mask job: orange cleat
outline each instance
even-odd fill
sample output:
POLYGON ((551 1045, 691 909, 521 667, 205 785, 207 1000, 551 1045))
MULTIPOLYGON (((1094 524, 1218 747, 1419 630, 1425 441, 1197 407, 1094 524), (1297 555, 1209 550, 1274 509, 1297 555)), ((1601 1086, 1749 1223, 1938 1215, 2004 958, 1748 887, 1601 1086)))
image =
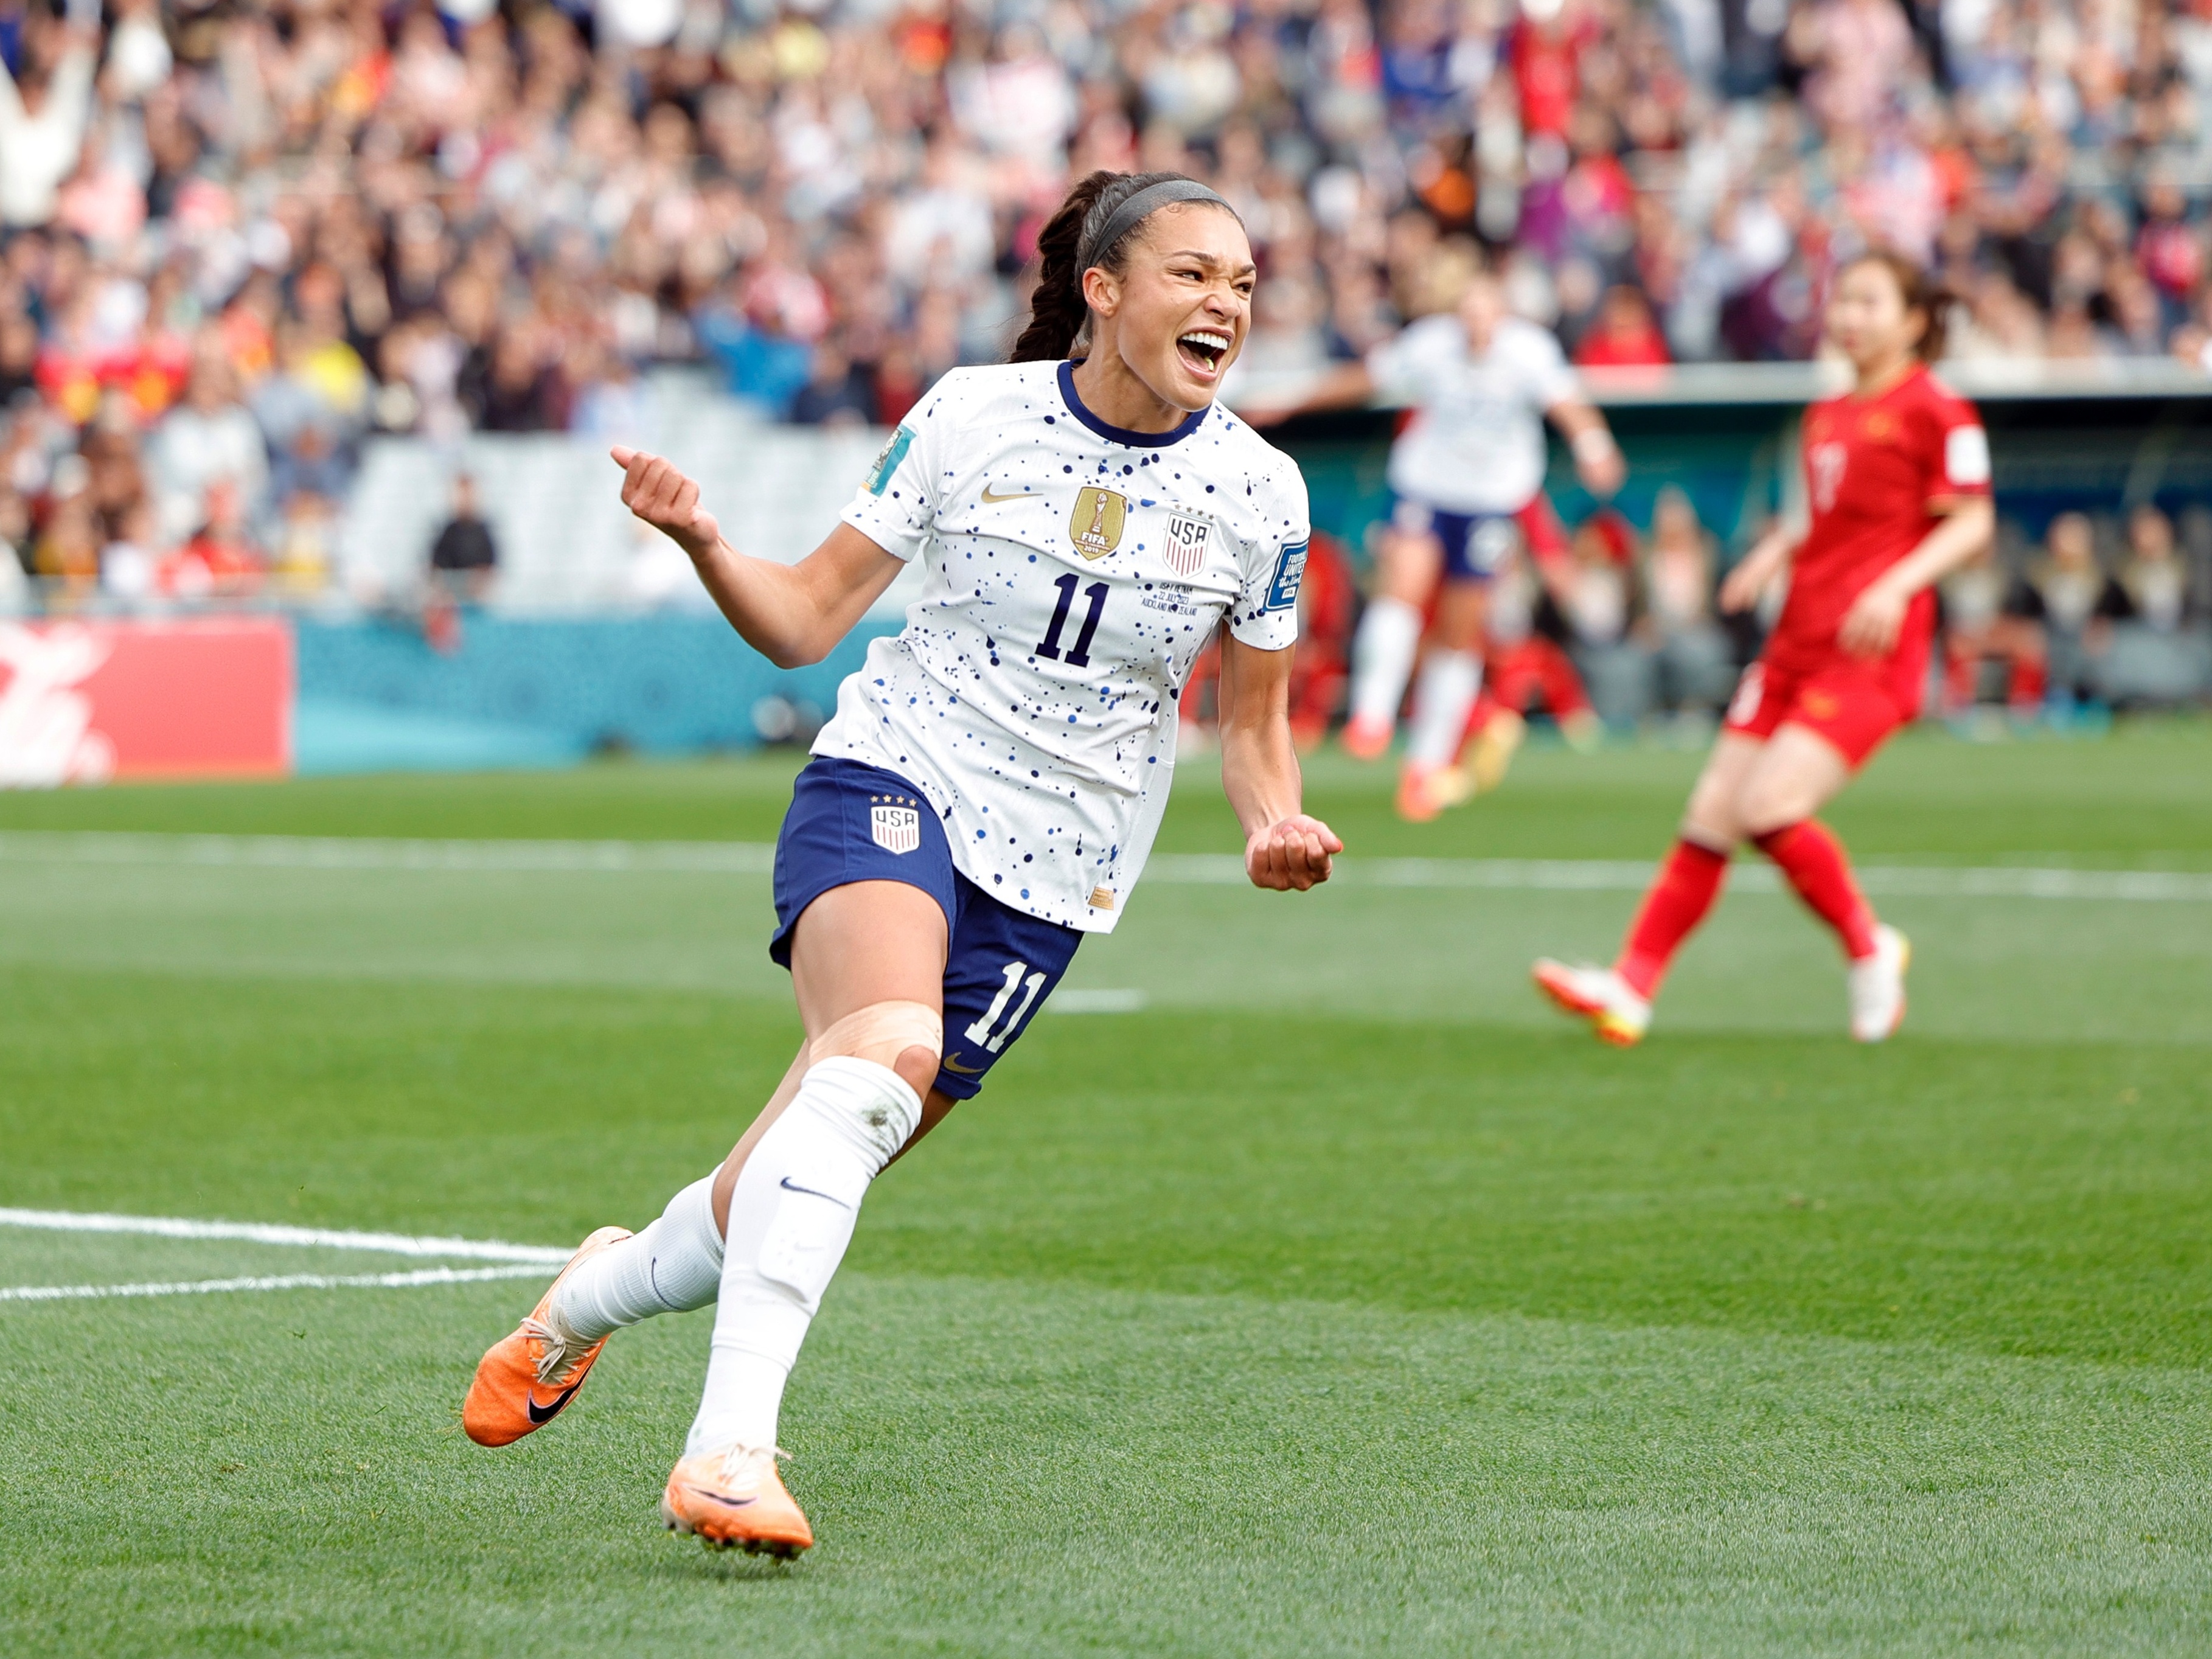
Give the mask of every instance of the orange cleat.
POLYGON ((581 1349, 556 1314, 553 1299, 561 1284, 577 1266, 609 1245, 632 1236, 629 1230, 610 1225, 590 1234, 519 1328, 489 1350, 479 1364, 463 1407, 463 1428, 471 1440, 488 1448, 509 1444, 550 1422, 571 1402, 605 1346, 605 1337, 581 1349))
POLYGON ((1452 801, 1447 775, 1450 769, 1407 762, 1401 769, 1395 803, 1396 811, 1401 817, 1411 823, 1428 823, 1437 817, 1452 801))
POLYGON ((1544 957, 1533 965, 1532 977, 1539 989, 1561 1011, 1589 1020, 1595 1036, 1602 1042, 1615 1047, 1631 1047, 1640 1042, 1650 1027, 1651 1004, 1630 988, 1617 972, 1609 969, 1571 966, 1544 957))
POLYGON ((710 1548, 741 1548, 750 1553, 766 1553, 787 1561, 814 1544, 808 1521, 781 1481, 775 1461, 788 1455, 780 1450, 734 1444, 681 1459, 672 1473, 660 1503, 660 1514, 670 1530, 697 1536, 710 1548))
POLYGON ((1368 763, 1377 759, 1388 750, 1394 736, 1394 727, 1390 722, 1355 718, 1347 723, 1341 732, 1341 743, 1346 753, 1355 759, 1368 763))

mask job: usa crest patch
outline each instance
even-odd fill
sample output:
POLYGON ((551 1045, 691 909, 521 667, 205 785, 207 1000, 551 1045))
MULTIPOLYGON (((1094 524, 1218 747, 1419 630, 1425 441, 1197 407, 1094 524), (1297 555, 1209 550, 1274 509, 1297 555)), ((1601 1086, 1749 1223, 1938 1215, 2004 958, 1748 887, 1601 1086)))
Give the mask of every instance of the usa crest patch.
POLYGON ((876 844, 894 854, 903 854, 918 849, 921 840, 919 811, 911 805, 877 805, 871 806, 871 835, 876 844))
POLYGON ((1164 549, 1165 562, 1176 574, 1187 577, 1196 574, 1204 562, 1211 526, 1206 521, 1177 514, 1170 516, 1164 549))

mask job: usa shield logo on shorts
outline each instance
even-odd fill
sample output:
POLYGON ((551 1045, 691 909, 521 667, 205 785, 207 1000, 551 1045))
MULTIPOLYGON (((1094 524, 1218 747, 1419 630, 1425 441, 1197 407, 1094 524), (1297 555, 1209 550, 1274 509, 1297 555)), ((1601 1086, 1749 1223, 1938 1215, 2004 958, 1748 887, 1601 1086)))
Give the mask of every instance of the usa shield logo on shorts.
POLYGON ((876 805, 871 809, 871 831, 873 842, 892 854, 902 854, 918 849, 921 839, 919 811, 913 806, 876 805))
POLYGON ((1170 516, 1164 548, 1165 562, 1176 574, 1188 577, 1196 574, 1204 562, 1210 527, 1206 521, 1177 514, 1170 516))

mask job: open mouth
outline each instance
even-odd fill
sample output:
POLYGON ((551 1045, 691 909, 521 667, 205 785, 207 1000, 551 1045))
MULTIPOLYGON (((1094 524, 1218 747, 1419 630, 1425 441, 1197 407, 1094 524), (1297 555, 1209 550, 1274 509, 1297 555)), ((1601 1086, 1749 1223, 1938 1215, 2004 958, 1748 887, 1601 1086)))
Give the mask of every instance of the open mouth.
POLYGON ((1231 344, 1231 338, 1226 332, 1208 329, 1199 329, 1184 332, 1177 340, 1178 354, 1185 367, 1198 378, 1209 380, 1216 374, 1231 344))

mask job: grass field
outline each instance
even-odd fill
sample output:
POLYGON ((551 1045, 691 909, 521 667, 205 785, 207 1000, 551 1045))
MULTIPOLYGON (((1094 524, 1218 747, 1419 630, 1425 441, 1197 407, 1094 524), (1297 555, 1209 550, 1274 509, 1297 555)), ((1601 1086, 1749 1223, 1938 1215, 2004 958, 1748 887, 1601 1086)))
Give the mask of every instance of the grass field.
MULTIPOLYGON (((1039 1018, 984 1094, 881 1182, 794 1378, 783 1435, 821 1546, 793 1567, 712 1557, 659 1531, 653 1505, 695 1401, 709 1314, 623 1334, 560 1425, 500 1454, 462 1439, 457 1407, 477 1355, 526 1309, 539 1280, 0 1303, 0 1654, 2200 1654, 2212 1650, 2212 729, 2183 723, 2087 742, 1899 744, 1833 815, 1918 951, 1907 1032, 1878 1051, 1844 1042, 1842 975, 1827 940, 1752 867, 1677 970, 1650 1042, 1621 1054, 1553 1022, 1524 982, 1533 953, 1607 954, 1694 769, 1688 753, 1528 754, 1506 793, 1423 830, 1393 820, 1383 775, 1317 762, 1310 794, 1353 848, 1340 884, 1296 899, 1218 880, 1236 835, 1202 763, 1187 767, 1151 881, 1119 932, 1078 957, 1069 1005, 1039 1018), (2011 866, 2095 873, 2007 897, 2011 866)), ((764 961, 769 884, 749 862, 639 844, 771 840, 791 759, 575 772, 0 797, 0 1205, 565 1244, 606 1220, 636 1225, 720 1153, 780 1073, 798 1036, 783 977, 764 961)), ((0 1227, 0 1288, 384 1273, 424 1265, 362 1249, 0 1227)))

